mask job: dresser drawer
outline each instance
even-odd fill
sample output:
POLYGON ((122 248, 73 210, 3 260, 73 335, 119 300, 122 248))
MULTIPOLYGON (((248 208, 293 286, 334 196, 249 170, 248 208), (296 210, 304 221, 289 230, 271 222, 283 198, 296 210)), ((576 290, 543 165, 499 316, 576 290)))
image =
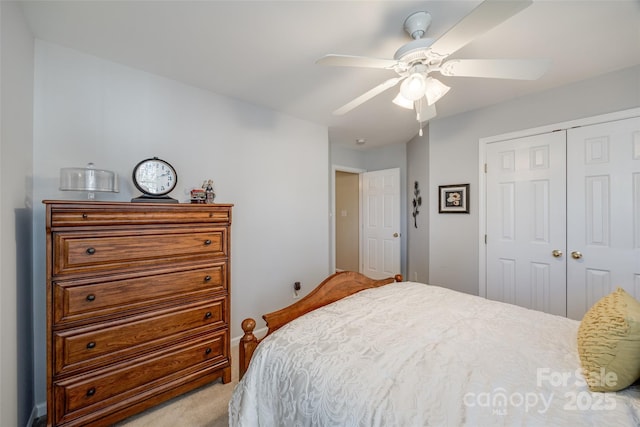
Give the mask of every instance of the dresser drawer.
POLYGON ((65 202, 57 204, 50 203, 50 226, 55 227, 89 227, 105 225, 137 225, 207 223, 231 223, 231 205, 191 205, 179 204, 163 205, 155 204, 151 207, 145 204, 97 202, 86 203, 80 202, 65 202))
POLYGON ((228 310, 226 296, 204 304, 198 303, 179 310, 169 311, 154 316, 150 315, 124 318, 120 320, 89 327, 68 329, 53 332, 55 374, 62 374, 75 370, 109 363, 165 345, 219 328, 226 328, 228 324, 228 310))
POLYGON ((225 261, 203 268, 185 270, 142 276, 121 278, 112 275, 106 278, 96 278, 53 282, 53 320, 57 324, 98 318, 135 310, 147 310, 151 307, 157 309, 154 305, 177 299, 201 296, 201 300, 211 298, 212 294, 227 291, 227 269, 225 261))
POLYGON ((192 262, 199 259, 213 259, 227 256, 227 228, 187 229, 140 230, 137 234, 132 231, 107 232, 103 231, 85 232, 61 232, 53 233, 54 261, 52 268, 54 277, 66 274, 91 273, 117 269, 121 271, 146 267, 165 266, 182 262, 192 262))
POLYGON ((184 343, 150 354, 131 363, 124 363, 101 370, 55 382, 52 387, 56 404, 55 423, 69 422, 78 417, 93 414, 108 406, 115 408, 124 404, 128 404, 147 397, 152 393, 154 388, 160 388, 164 385, 181 377, 185 377, 199 370, 203 372, 211 367, 221 369, 230 366, 228 347, 228 330, 210 334, 192 342, 184 343))

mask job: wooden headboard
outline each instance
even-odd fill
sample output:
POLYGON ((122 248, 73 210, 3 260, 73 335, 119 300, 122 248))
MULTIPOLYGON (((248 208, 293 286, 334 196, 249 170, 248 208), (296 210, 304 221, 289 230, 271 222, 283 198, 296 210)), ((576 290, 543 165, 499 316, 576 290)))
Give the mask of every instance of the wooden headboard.
MULTIPOLYGON (((266 314, 262 316, 266 322, 268 330, 265 337, 291 321, 311 311, 363 290, 382 286, 390 283, 403 281, 402 275, 398 274, 391 278, 375 280, 356 272, 345 271, 336 273, 328 277, 306 296, 295 303, 277 311, 266 314)), ((241 379, 248 368, 252 356, 258 344, 264 337, 260 341, 253 333, 257 322, 251 318, 247 318, 241 323, 244 334, 239 344, 239 375, 241 379)))

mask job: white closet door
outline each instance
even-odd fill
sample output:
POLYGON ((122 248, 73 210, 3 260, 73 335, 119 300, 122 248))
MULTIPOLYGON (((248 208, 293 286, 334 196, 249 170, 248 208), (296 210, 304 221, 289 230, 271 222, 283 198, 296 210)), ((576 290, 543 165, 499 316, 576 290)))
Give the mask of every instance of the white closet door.
POLYGON ((486 294, 489 298, 559 315, 566 315, 566 231, 565 227, 566 209, 566 149, 565 132, 550 133, 488 144, 486 149, 487 169, 486 179, 487 263, 486 294))
POLYGON ((401 273, 400 232, 400 168, 361 173, 363 203, 362 212, 363 220, 362 255, 363 259, 361 272, 369 277, 377 279, 392 277, 397 274, 401 273))
POLYGON ((568 243, 567 266, 568 318, 581 319, 588 308, 601 297, 621 286, 640 300, 640 117, 577 128, 568 130, 568 170, 567 229, 568 243))

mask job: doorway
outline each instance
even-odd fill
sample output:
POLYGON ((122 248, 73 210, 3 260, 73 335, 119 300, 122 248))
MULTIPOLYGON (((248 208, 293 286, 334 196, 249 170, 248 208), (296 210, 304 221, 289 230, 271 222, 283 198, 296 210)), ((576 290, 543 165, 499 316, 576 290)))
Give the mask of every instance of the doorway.
POLYGON ((360 227, 360 177, 358 173, 342 171, 336 170, 335 176, 335 271, 359 271, 360 259, 360 235, 359 231, 360 227))
POLYGON ((332 166, 330 230, 330 272, 351 269, 373 278, 386 278, 401 273, 401 266, 400 169, 398 168, 366 172, 368 171, 332 166), (346 180, 347 185, 338 185, 346 180), (345 193, 338 196, 338 192, 345 193), (357 178, 357 191, 355 191, 357 178))

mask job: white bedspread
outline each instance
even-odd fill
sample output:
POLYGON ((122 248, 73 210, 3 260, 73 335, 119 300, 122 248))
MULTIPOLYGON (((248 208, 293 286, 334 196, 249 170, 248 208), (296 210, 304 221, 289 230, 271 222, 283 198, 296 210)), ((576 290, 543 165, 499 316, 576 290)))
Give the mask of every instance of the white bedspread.
POLYGON ((583 382, 577 353, 576 336, 580 322, 423 284, 403 282, 361 292, 302 316, 268 337, 258 346, 246 375, 237 386, 229 405, 230 426, 474 426, 640 426, 640 388, 633 387, 618 393, 591 393, 583 382))

